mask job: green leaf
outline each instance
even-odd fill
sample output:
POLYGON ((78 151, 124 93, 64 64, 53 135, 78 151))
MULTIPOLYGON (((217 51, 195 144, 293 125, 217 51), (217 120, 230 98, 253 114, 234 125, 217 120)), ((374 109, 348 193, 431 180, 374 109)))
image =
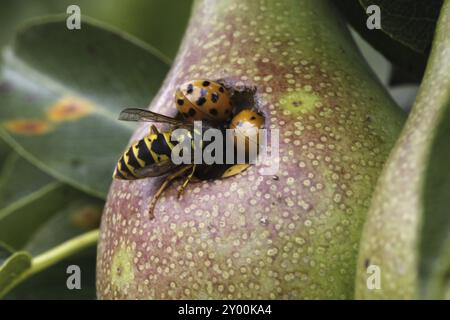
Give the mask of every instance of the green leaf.
MULTIPOLYGON (((92 247, 61 261, 55 265, 51 266, 20 284, 7 295, 6 299, 95 299, 95 278, 96 248, 92 247), (81 290, 69 290, 66 285, 67 275, 66 270, 69 265, 76 265, 80 267, 82 276, 81 281, 81 290)), ((89 230, 95 229, 99 224, 102 207, 102 202, 94 198, 86 196, 81 196, 77 199, 73 200, 68 204, 67 208, 57 213, 36 230, 28 242, 24 249, 34 256, 45 255, 47 251, 89 230)))
POLYGON ((26 4, 22 1, 4 0, 2 4, 2 9, 0 12, 0 18, 2 22, 2 28, 0 28, 0 48, 4 46, 11 38, 11 30, 13 30, 17 24, 19 20, 24 18, 30 10, 30 8, 32 12, 37 2, 29 2, 26 4), (15 14, 11 14, 12 11, 15 14))
POLYGON ((143 40, 163 52, 167 57, 171 58, 175 55, 190 14, 191 0, 167 0, 163 1, 131 0, 126 1, 120 0, 51 0, 29 1, 3 0, 0 15, 2 26, 0 30, 0 47, 6 44, 14 35, 13 31, 21 22, 34 17, 52 14, 65 14, 68 6, 74 4, 79 6, 83 17, 88 16, 108 23, 143 40))
POLYGON ((425 1, 407 0, 398 1, 384 0, 359 0, 365 11, 371 5, 379 5, 381 12, 381 23, 382 31, 392 38, 405 45, 417 52, 427 54, 431 45, 436 23, 443 0, 429 0, 425 1))
POLYGON ((15 280, 31 267, 31 256, 27 253, 22 251, 14 252, 10 249, 0 244, 0 297, 10 289, 12 285, 14 285, 15 280))
POLYGON ((34 254, 39 253, 50 247, 58 244, 78 234, 98 226, 99 218, 103 205, 103 201, 84 194, 70 187, 57 182, 54 182, 47 185, 14 203, 0 211, 0 241, 8 244, 16 249, 21 249, 25 247, 34 254))
POLYGON ((346 17, 351 25, 372 45, 393 63, 403 69, 413 79, 421 79, 423 74, 427 59, 439 10, 442 4, 442 0, 421 1, 409 0, 398 1, 380 0, 341 0, 333 2, 346 17), (372 30, 368 29, 366 23, 368 16, 365 9, 370 5, 378 5, 381 10, 381 30, 376 29, 372 30))
POLYGON ((82 9, 82 13, 106 22, 130 33, 157 48, 167 56, 173 58, 176 53, 190 15, 192 0, 166 0, 162 1, 132 0, 125 1, 119 0, 106 0, 102 1, 85 1, 79 2, 82 9), (90 5, 85 11, 85 3, 90 5))
POLYGON ((32 276, 41 272, 57 264, 71 256, 80 252, 84 249, 91 246, 97 242, 98 236, 98 230, 92 230, 64 242, 39 255, 32 258, 28 252, 24 251, 13 252, 8 246, 4 247, 0 246, 0 270, 0 299, 7 294, 15 287, 32 276))
MULTIPOLYGON (((72 188, 57 182, 33 166, 15 153, 11 153, 7 163, 3 168, 4 173, 0 188, 0 195, 6 197, 8 206, 0 211, 0 239, 17 249, 26 250, 14 253, 12 248, 0 250, 0 264, 8 258, 12 259, 12 265, 7 265, 4 273, 0 272, 0 296, 36 272, 33 268, 20 271, 24 261, 31 259, 31 255, 36 256, 41 254, 45 257, 47 251, 57 247, 62 243, 81 234, 98 227, 103 205, 103 201, 84 194, 72 188), (19 270, 14 273, 13 269, 19 270)), ((94 298, 95 287, 93 278, 95 274, 95 256, 91 254, 88 260, 84 255, 66 260, 53 267, 31 283, 41 283, 46 289, 33 290, 30 296, 30 291, 14 291, 20 296, 27 296, 45 298, 57 298, 56 293, 62 297, 71 298, 94 298), (64 278, 68 276, 64 271, 68 264, 77 264, 83 266, 83 281, 88 281, 81 291, 69 291, 66 286, 64 278)), ((24 283, 21 287, 29 288, 30 284, 24 283)))
POLYGON ((58 300, 77 299, 96 299, 95 283, 96 248, 93 246, 69 258, 65 259, 53 266, 37 274, 20 284, 4 297, 7 299, 22 300, 27 299, 54 299, 58 300), (80 267, 81 273, 81 290, 69 290, 66 285, 68 275, 66 272, 68 265, 76 265, 80 267))
MULTIPOLYGON (((16 185, 18 194, 12 194, 17 201, 12 202, 8 207, 0 211, 0 239, 17 249, 27 250, 16 254, 22 261, 24 256, 30 259, 30 255, 37 256, 41 254, 45 256, 46 252, 70 239, 98 226, 103 205, 103 201, 84 194, 72 188, 53 181, 39 186, 35 183, 35 189, 29 188, 30 194, 21 194, 20 184, 16 185), (19 199, 19 194, 24 196, 19 199)), ((94 282, 92 278, 95 274, 95 256, 90 255, 89 259, 83 256, 75 257, 60 263, 46 272, 30 284, 39 283, 45 285, 41 289, 32 291, 16 291, 21 296, 27 296, 45 298, 57 298, 55 289, 60 289, 58 294, 62 297, 71 298, 94 298, 94 282), (68 264, 76 264, 83 265, 83 279, 88 281, 82 292, 69 291, 65 285, 63 278, 67 276, 62 270, 66 268, 68 264)), ((27 183, 33 184, 32 177, 38 178, 39 171, 13 153, 12 158, 16 160, 11 163, 17 165, 12 172, 17 173, 18 179, 24 184, 22 188, 27 189, 27 183)), ((9 270, 7 275, 0 274, 0 283, 6 282, 5 293, 30 275, 17 273, 11 276, 9 270)), ((10 186, 6 191, 12 192, 16 189, 10 186)), ((5 255, 0 252, 0 262, 5 255)), ((22 287, 29 288, 29 285, 25 283, 22 287)), ((12 255, 11 248, 7 256, 12 255)), ((0 297, 4 294, 0 289, 0 297)))
POLYGON ((99 227, 101 212, 102 214, 103 201, 81 194, 67 203, 66 207, 61 210, 49 219, 38 229, 34 233, 24 248, 34 255, 44 252, 50 248, 54 247, 61 243, 87 231, 95 229, 99 227))
POLYGON ((363 233, 359 258, 356 292, 357 298, 410 299, 418 298, 441 299, 446 297, 446 292, 450 292, 450 286, 448 282, 450 270, 450 161, 450 54, 450 1, 447 0, 442 8, 427 69, 411 114, 378 182, 363 233), (367 286, 367 266, 374 264, 380 267, 381 275, 381 290, 370 290, 367 286))
POLYGON ((4 165, 1 172, 0 181, 0 209, 7 206, 20 199, 49 184, 55 180, 34 166, 16 153, 11 153, 4 165))
MULTIPOLYGON (((5 242, 18 249, 24 247, 26 243, 33 242, 30 238, 43 238, 43 230, 47 230, 48 235, 51 240, 49 244, 43 247, 48 248, 66 240, 75 235, 98 226, 99 217, 104 202, 80 192, 56 181, 13 152, 4 167, 0 184, 0 198, 4 199, 4 206, 0 211, 0 240, 5 242), (55 224, 50 222, 56 219, 55 224), (47 227, 50 223, 52 228, 47 227)), ((34 254, 39 251, 29 250, 34 254)))
POLYGON ((10 155, 11 151, 10 147, 2 140, 0 138, 0 171, 2 167, 3 167, 8 156, 10 155))
POLYGON ((0 243, 0 265, 2 265, 12 254, 14 250, 10 247, 7 245, 3 243, 0 243))
POLYGON ((17 34, 14 45, 6 52, 1 72, 0 89, 1 118, 0 134, 18 153, 54 177, 93 195, 104 197, 111 181, 111 175, 118 157, 133 131, 132 125, 117 121, 118 113, 126 106, 146 106, 156 93, 168 69, 168 63, 158 52, 123 34, 101 26, 84 17, 82 30, 67 30, 64 19, 45 19, 30 25, 17 34))
POLYGON ((0 211, 0 240, 17 249, 23 248, 33 233, 52 216, 66 206, 66 204, 80 193, 75 190, 58 182, 53 182, 30 194, 0 211))

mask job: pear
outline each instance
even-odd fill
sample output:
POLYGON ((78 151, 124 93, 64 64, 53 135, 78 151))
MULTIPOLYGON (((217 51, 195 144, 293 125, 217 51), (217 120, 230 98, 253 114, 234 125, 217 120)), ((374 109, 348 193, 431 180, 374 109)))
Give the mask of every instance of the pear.
MULTIPOLYGON (((361 231, 375 182, 402 126, 404 117, 370 70, 358 51, 345 25, 329 2, 313 0, 255 1, 226 1, 198 0, 194 5, 190 22, 176 59, 159 93, 150 106, 150 110, 169 115, 175 115, 174 94, 179 85, 193 79, 222 80, 236 92, 251 93, 256 108, 264 115, 266 128, 279 137, 279 170, 269 175, 260 173, 264 164, 253 165, 238 175, 225 179, 196 182, 188 185, 182 198, 177 198, 178 181, 165 191, 154 210, 155 218, 150 220, 147 214, 148 202, 162 182, 163 177, 131 181, 113 181, 102 220, 97 262, 97 289, 99 299, 342 299, 353 298, 357 256, 361 231)), ((148 131, 148 125, 138 129, 131 140, 141 139, 148 131)))
POLYGON ((363 299, 449 299, 450 287, 449 276, 450 272, 449 219, 450 154, 449 150, 450 124, 450 15, 450 3, 448 0, 442 7, 424 77, 414 105, 406 123, 377 184, 364 228, 357 270, 356 298, 363 299))

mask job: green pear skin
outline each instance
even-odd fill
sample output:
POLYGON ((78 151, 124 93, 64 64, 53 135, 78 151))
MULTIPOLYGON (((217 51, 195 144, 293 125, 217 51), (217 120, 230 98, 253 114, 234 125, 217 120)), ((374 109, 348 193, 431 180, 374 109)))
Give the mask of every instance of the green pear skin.
POLYGON ((441 10, 426 71, 412 110, 377 184, 364 228, 357 268, 356 299, 450 299, 449 267, 448 196, 448 177, 450 158, 448 143, 450 116, 450 29, 450 1, 446 0, 441 10), (371 266, 372 270, 366 271, 371 266))
MULTIPOLYGON (((100 299, 343 299, 353 298, 359 239, 375 182, 403 123, 403 116, 359 54, 346 27, 328 1, 306 0, 260 1, 226 1, 200 0, 195 3, 189 25, 175 61, 150 109, 168 115, 176 115, 174 93, 179 85, 193 79, 222 79, 235 90, 255 89, 255 100, 266 121, 266 129, 279 129, 279 169, 275 175, 261 175, 261 165, 253 166, 238 176, 193 183, 188 186, 182 199, 177 199, 178 181, 167 190, 156 206, 154 219, 150 220, 147 213, 149 200, 163 181, 163 177, 144 179, 136 181, 113 181, 102 220, 97 262, 97 294, 100 299)), ((147 134, 149 125, 142 125, 131 139, 136 140, 147 134)))

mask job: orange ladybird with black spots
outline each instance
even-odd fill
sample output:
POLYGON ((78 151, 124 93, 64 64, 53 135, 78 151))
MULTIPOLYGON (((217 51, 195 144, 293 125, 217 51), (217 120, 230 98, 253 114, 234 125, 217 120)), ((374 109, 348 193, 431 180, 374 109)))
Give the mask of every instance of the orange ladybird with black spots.
POLYGON ((223 123, 230 119, 233 107, 230 98, 230 92, 221 84, 215 81, 207 80, 192 80, 180 86, 175 95, 175 100, 177 108, 184 118, 190 121, 205 121, 215 125, 223 123))

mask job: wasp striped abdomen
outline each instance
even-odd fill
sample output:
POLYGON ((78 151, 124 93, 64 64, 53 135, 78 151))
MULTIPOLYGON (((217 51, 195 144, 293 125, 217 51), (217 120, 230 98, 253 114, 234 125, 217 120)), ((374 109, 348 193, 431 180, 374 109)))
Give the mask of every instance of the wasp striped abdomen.
POLYGON ((113 177, 114 179, 133 180, 153 176, 157 176, 163 174, 171 169, 171 163, 170 159, 172 150, 178 142, 174 141, 171 141, 171 132, 159 132, 153 133, 134 143, 123 153, 118 162, 113 177))

